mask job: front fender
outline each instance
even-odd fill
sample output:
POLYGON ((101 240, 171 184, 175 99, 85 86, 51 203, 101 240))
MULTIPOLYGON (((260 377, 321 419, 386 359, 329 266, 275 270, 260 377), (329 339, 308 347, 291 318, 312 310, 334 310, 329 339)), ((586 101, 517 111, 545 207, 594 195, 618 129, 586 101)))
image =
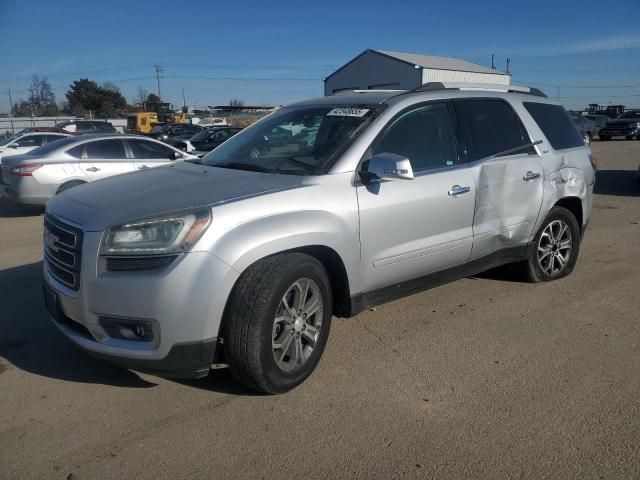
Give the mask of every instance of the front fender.
POLYGON ((257 218, 238 225, 218 238, 213 247, 214 254, 230 265, 240 273, 260 259, 281 252, 311 246, 324 246, 332 249, 339 255, 345 265, 351 293, 360 291, 359 265, 360 261, 359 234, 358 222, 321 210, 305 210, 288 212, 257 218))

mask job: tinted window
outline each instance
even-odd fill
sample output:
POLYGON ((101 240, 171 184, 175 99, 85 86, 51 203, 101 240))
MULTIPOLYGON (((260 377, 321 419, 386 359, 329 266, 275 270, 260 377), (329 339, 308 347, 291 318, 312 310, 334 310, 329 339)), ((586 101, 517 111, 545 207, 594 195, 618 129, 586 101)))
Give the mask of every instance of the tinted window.
POLYGON ((92 131, 95 129, 93 125, 91 123, 87 122, 80 122, 76 123, 76 132, 78 133, 82 133, 92 131))
POLYGON ((111 140, 103 140, 91 142, 85 144, 85 149, 83 158, 92 159, 126 159, 126 156, 123 143, 121 140, 113 139, 111 140))
MULTIPOLYGON (((488 100, 484 99, 474 100, 464 99, 466 100, 455 101, 455 108, 466 135, 467 145, 467 161, 475 161, 498 153, 507 150, 531 143, 524 133, 519 119, 509 104, 500 100, 488 100)), ((525 150, 517 154, 527 153, 525 150)))
POLYGON ((18 139, 16 143, 17 143, 19 147, 38 147, 42 145, 45 139, 45 135, 29 135, 18 139))
POLYGON ((93 124, 96 129, 96 130, 101 131, 113 132, 115 130, 111 123, 104 122, 96 122, 93 124))
POLYGON ((584 142, 574 124, 563 107, 559 105, 546 104, 533 102, 525 102, 524 106, 534 119, 547 138, 553 148, 557 150, 576 147, 583 146, 584 142))
POLYGON ((175 151, 161 144, 155 142, 138 139, 130 139, 128 141, 134 157, 136 159, 168 159, 173 158, 172 156, 175 151))
POLYGON ((55 134, 45 135, 47 142, 47 143, 55 141, 59 139, 66 138, 66 136, 64 135, 55 134))
POLYGON ((416 171, 453 165, 456 160, 456 153, 455 140, 447 106, 444 102, 427 106, 410 111, 395 120, 374 147, 373 154, 388 153, 394 153, 407 158, 411 161, 412 169, 416 171))

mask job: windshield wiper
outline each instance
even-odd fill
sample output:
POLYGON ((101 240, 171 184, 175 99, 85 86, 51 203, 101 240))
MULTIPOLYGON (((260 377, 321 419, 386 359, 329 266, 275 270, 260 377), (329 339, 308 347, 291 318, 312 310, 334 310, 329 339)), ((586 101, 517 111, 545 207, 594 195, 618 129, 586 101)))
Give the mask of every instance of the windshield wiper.
POLYGON ((209 166, 216 167, 234 169, 267 173, 271 173, 271 170, 259 165, 249 163, 237 162, 228 162, 230 163, 218 164, 213 164, 209 166))

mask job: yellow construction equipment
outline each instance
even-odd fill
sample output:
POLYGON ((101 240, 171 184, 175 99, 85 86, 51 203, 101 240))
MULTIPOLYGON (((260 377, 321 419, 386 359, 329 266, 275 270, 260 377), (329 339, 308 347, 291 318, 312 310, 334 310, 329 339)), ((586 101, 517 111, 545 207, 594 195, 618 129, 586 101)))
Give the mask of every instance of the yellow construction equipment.
POLYGON ((170 103, 150 102, 145 102, 143 105, 143 111, 128 116, 127 121, 127 132, 132 133, 136 133, 145 135, 149 133, 153 127, 167 123, 187 123, 188 119, 185 113, 176 113, 172 111, 170 103))

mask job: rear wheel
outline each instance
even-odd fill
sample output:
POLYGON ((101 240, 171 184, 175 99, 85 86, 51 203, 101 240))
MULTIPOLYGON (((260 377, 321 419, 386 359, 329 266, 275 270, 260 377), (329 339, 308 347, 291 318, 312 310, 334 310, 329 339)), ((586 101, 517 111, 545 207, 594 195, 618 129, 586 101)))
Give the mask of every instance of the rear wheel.
POLYGON ((585 132, 583 139, 586 146, 590 145, 591 141, 591 135, 589 132, 585 132))
POLYGON ((233 290, 225 314, 223 332, 226 359, 235 378, 250 388, 266 393, 281 393, 291 390, 304 381, 313 372, 319 361, 327 341, 332 313, 332 300, 330 283, 324 267, 313 257, 298 252, 273 256, 259 261, 242 274, 233 290))
POLYGON ((580 244, 580 228, 574 215, 568 210, 562 207, 553 207, 540 228, 529 250, 528 258, 522 265, 525 277, 532 282, 541 282, 559 279, 571 273, 577 260, 580 244))

